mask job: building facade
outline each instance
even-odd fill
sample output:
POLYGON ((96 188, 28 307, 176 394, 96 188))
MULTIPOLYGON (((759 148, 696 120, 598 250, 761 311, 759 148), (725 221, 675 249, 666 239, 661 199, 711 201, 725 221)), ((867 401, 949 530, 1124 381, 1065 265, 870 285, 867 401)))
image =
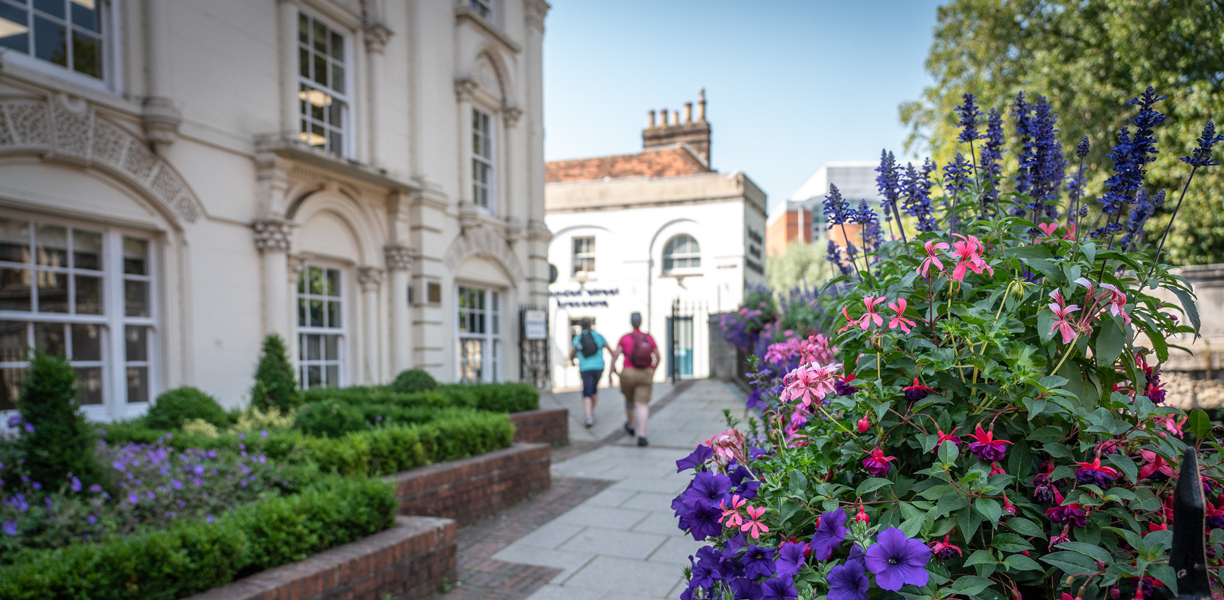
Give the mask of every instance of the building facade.
POLYGON ((552 162, 547 163, 546 221, 554 236, 547 255, 559 278, 551 286, 550 319, 553 324, 551 356, 553 381, 558 388, 581 385, 577 368, 568 364, 569 349, 579 321, 588 316, 612 344, 630 330, 630 314, 641 312, 644 330, 653 333, 664 361, 654 376, 661 381, 672 373, 681 378, 708 376, 710 368, 708 314, 737 309, 748 286, 764 283, 764 240, 767 195, 742 172, 720 173, 710 168, 710 127, 706 118, 703 92, 694 118, 691 104, 686 105, 683 121, 677 111, 658 120, 653 110, 643 135, 642 153, 552 162))
POLYGON ((193 384, 233 407, 247 398, 263 337, 273 332, 287 339, 303 387, 387 382, 404 368, 424 368, 443 381, 518 379, 518 307, 546 302, 548 231, 544 219, 542 44, 547 3, 537 0, 0 0, 0 388, 0 410, 10 410, 30 348, 62 352, 79 372, 87 415, 101 420, 137 416, 164 389, 193 384))
POLYGON ((881 198, 877 190, 875 180, 877 163, 858 161, 844 161, 825 163, 783 204, 776 207, 770 216, 767 245, 771 255, 783 253, 787 244, 792 242, 811 243, 824 246, 831 240, 844 248, 847 238, 857 246, 861 246, 861 225, 849 223, 843 227, 828 228, 822 204, 830 190, 830 185, 836 185, 846 201, 853 207, 857 207, 860 201, 865 201, 879 212, 881 198))

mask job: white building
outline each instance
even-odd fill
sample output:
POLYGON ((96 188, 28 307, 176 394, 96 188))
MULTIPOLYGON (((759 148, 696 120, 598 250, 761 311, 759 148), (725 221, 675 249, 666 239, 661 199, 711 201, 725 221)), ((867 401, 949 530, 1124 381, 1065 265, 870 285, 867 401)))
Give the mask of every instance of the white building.
POLYGON ((569 348, 579 320, 588 316, 612 344, 630 330, 629 317, 634 311, 643 314, 643 329, 654 335, 665 363, 656 371, 656 380, 666 379, 674 366, 677 377, 706 377, 709 372, 708 314, 737 309, 747 286, 764 283, 763 237, 766 213, 766 194, 741 172, 720 173, 709 168, 710 127, 705 118, 704 94, 694 121, 691 104, 686 104, 685 119, 664 110, 662 122, 656 124, 653 110, 649 126, 643 131, 644 150, 637 154, 548 162, 546 194, 547 224, 554 235, 548 253, 549 262, 558 269, 558 279, 550 286, 551 302, 553 384, 561 388, 581 385, 577 368, 568 364, 569 348), (673 329, 672 306, 676 300, 682 304, 673 329))
POLYGON ((288 340, 304 386, 383 383, 410 366, 427 369, 440 379, 519 379, 518 308, 546 302, 548 233, 543 202, 542 40, 548 3, 539 0, 0 0, 0 381, 0 410, 10 409, 31 346, 65 352, 81 375, 87 414, 101 420, 139 415, 161 390, 195 384, 231 406, 248 397, 263 335, 276 332, 288 340))

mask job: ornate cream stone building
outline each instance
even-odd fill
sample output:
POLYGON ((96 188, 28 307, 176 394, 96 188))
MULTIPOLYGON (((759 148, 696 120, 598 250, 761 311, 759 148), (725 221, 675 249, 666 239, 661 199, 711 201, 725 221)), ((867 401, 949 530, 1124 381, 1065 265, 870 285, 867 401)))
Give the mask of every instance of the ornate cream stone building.
POLYGON ((519 379, 518 308, 547 303, 549 231, 544 222, 542 43, 547 2, 535 0, 0 0, 0 407, 11 410, 27 352, 35 346, 66 354, 80 375, 87 412, 95 419, 118 419, 141 413, 161 390, 192 384, 235 406, 248 396, 262 338, 270 332, 286 337, 304 386, 384 383, 406 367, 425 368, 442 380, 519 379))

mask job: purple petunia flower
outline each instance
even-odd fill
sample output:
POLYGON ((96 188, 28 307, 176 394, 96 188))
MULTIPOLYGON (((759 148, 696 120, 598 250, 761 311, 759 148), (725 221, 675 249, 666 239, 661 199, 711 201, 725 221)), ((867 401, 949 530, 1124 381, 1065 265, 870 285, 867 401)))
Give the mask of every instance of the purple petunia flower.
POLYGON ((32 488, 35 490, 41 490, 43 486, 40 482, 34 482, 31 483, 32 488))
POLYGON ((774 562, 774 550, 753 545, 748 547, 748 549, 740 560, 745 569, 745 576, 750 579, 755 579, 759 577, 769 577, 773 575, 775 571, 774 562))
POLYGON ((918 540, 909 538, 899 529, 890 527, 878 534, 876 544, 867 549, 865 556, 865 567, 876 575, 876 583, 883 590, 898 591, 905 585, 924 586, 929 580, 929 575, 925 567, 931 557, 930 548, 918 540))
POLYGON ((760 585, 747 578, 737 578, 730 581, 729 585, 733 593, 734 600, 761 600, 762 596, 762 589, 760 585))
POLYGON ((75 492, 80 492, 82 488, 82 483, 77 477, 73 476, 71 479, 70 491, 75 492))
POLYGON ((207 516, 206 514, 206 522, 210 524, 212 524, 214 520, 214 518, 212 514, 208 514, 207 516))
POLYGON ((845 539, 847 532, 845 525, 847 517, 843 509, 839 507, 834 511, 821 515, 819 522, 811 542, 811 547, 816 558, 821 561, 828 560, 833 550, 845 539))
POLYGON ((23 425, 26 432, 31 434, 35 432, 35 428, 34 427, 31 423, 27 422, 26 421, 23 425))
POLYGON ((102 489, 100 485, 96 484, 93 484, 88 487, 89 492, 94 493, 98 493, 102 492, 102 489))
POLYGON ((829 587, 828 600, 866 600, 869 581, 865 573, 865 568, 861 562, 855 561, 848 561, 843 565, 835 567, 829 572, 827 580, 829 587))
POLYGON ((686 509, 680 516, 679 525, 681 529, 688 530, 695 540, 702 541, 708 537, 716 537, 722 532, 723 526, 719 521, 723 512, 716 506, 710 505, 703 501, 684 504, 686 509))
POLYGON ((182 482, 176 479, 171 479, 170 482, 171 486, 176 490, 181 490, 182 488, 182 482))
POLYGON ((676 461, 677 469, 677 474, 688 469, 693 469, 708 462, 713 456, 713 452, 711 447, 704 445, 698 445, 694 451, 684 458, 676 461))
POLYGON ((685 506, 698 502, 703 503, 715 509, 725 497, 731 486, 731 480, 726 476, 708 472, 698 473, 694 479, 690 488, 685 493, 684 500, 685 506))
POLYGON ((17 523, 10 520, 6 520, 3 524, 2 529, 4 534, 11 536, 15 536, 18 534, 18 530, 17 523))
POLYGON ((97 520, 95 516, 91 514, 86 517, 86 521, 91 525, 92 525, 96 524, 97 520))
POLYGON ((794 576, 798 574, 804 562, 804 554, 806 547, 804 543, 785 542, 779 547, 775 568, 776 572, 781 576, 794 576))
POLYGON ((192 471, 196 476, 203 476, 205 473, 205 468, 201 465, 195 465, 192 471))
POLYGON ((766 581, 762 586, 762 600, 794 600, 797 596, 797 591, 793 587, 793 578, 788 576, 783 578, 777 578, 766 581))
POLYGON ((847 561, 853 561, 865 566, 865 554, 863 549, 858 543, 853 544, 848 557, 847 561))
POLYGON ((15 428, 21 423, 21 419, 20 415, 14 415, 10 416, 7 422, 9 428, 15 428))

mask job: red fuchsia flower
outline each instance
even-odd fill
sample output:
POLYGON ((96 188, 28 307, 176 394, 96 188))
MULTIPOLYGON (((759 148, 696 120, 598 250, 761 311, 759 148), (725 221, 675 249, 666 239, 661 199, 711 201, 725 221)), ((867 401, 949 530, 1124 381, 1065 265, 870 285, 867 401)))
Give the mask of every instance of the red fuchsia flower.
POLYGON ((852 373, 848 373, 836 379, 834 383, 835 390, 835 394, 839 396, 848 396, 852 395, 858 391, 856 387, 852 385, 852 383, 856 376, 852 373))
POLYGON ((1153 523, 1148 523, 1149 532, 1164 531, 1168 529, 1167 524, 1163 523, 1153 523))
POLYGON ((1074 597, 1069 594, 1064 592, 1061 595, 1059 600, 1081 600, 1081 596, 1074 596, 1074 597))
POLYGON ((1079 307, 1076 305, 1072 305, 1061 307, 1058 304, 1052 303, 1048 305, 1056 318, 1051 324, 1050 334, 1057 330, 1061 335, 1063 344, 1068 344, 1077 337, 1077 331, 1075 325, 1071 322, 1070 317, 1071 313, 1078 311, 1079 307))
POLYGON ((1216 504, 1212 504, 1210 501, 1206 502, 1206 508, 1205 512, 1206 522, 1207 529, 1213 529, 1224 528, 1224 501, 1224 496, 1217 497, 1216 504))
POLYGON ((1015 506, 1011 504, 1006 494, 1003 494, 1003 503, 1002 514, 1000 518, 1000 522, 1005 521, 1016 516, 1017 510, 1015 506))
POLYGON ((868 416, 864 415, 862 419, 857 422, 857 429, 859 433, 865 433, 869 430, 870 426, 870 422, 868 416))
POLYGON ((862 504, 860 504, 858 512, 854 519, 856 522, 860 522, 866 525, 869 525, 870 521, 869 515, 866 513, 862 504))
POLYGON ((1069 526, 1065 526, 1062 532, 1051 537, 1049 541, 1048 549, 1052 551, 1059 545, 1063 543, 1069 542, 1069 526))
POLYGON ((993 269, 981 258, 985 247, 974 235, 966 236, 959 234, 953 234, 954 237, 959 237, 962 241, 954 242, 954 255, 958 261, 950 277, 955 281, 962 282, 967 271, 971 271, 976 274, 981 274, 984 270, 993 276, 993 269))
POLYGON ((935 392, 936 391, 920 383, 919 379, 915 377, 912 385, 903 388, 904 395, 907 400, 912 402, 924 399, 927 396, 935 392))
POLYGON ((1001 460, 1005 457, 1006 451, 1006 446, 1012 443, 1005 440, 996 440, 993 436, 993 432, 987 432, 983 430, 979 424, 976 428, 975 433, 971 435, 963 436, 974 440, 968 444, 968 450, 984 462, 992 462, 1001 460))
POLYGON ((963 442, 957 434, 957 431, 959 431, 960 427, 956 427, 950 432, 945 434, 942 430, 937 429, 938 440, 935 446, 934 450, 938 449, 940 445, 946 441, 951 442, 957 446, 958 450, 962 447, 963 442))
POLYGON ((922 277, 927 278, 930 267, 934 266, 938 272, 944 272, 944 266, 940 259, 938 250, 946 250, 951 247, 946 243, 935 240, 930 240, 925 243, 926 255, 917 271, 922 277))
POLYGON ((902 317, 907 308, 907 302, 905 298, 898 298, 896 302, 887 304, 888 308, 895 312, 895 316, 891 318, 888 324, 888 329, 894 329, 900 327, 904 333, 910 333, 915 324, 913 320, 902 317))
POLYGON ((952 558, 954 555, 959 556, 963 556, 962 550, 958 547, 950 543, 950 534, 946 534, 943 542, 933 542, 929 543, 933 555, 940 560, 946 560, 952 558))
POLYGON ((887 475, 891 469, 890 461, 896 460, 896 457, 888 456, 884 456, 883 452, 878 446, 869 452, 865 452, 870 456, 862 461, 863 465, 868 472, 877 477, 883 477, 887 475))
POLYGON ((1139 479, 1147 478, 1157 481, 1166 481, 1174 476, 1172 466, 1159 455, 1152 451, 1146 450, 1140 450, 1141 457, 1145 460, 1145 464, 1139 469, 1139 479))
POLYGON ((1002 474, 1006 474, 1006 471, 1002 468, 998 466, 996 462, 992 462, 992 466, 991 470, 989 474, 991 476, 1002 474))
POLYGON ((724 523, 727 528, 737 528, 743 524, 743 518, 738 510, 745 505, 747 501, 734 494, 730 500, 730 507, 727 506, 727 499, 724 498, 720 503, 719 508, 724 512, 717 522, 724 523))
POLYGON ((1082 528, 1086 526, 1087 513, 1079 503, 1064 503, 1064 499, 1060 493, 1055 489, 1055 495, 1056 505, 1046 510, 1045 514, 1049 517, 1050 521, 1057 524, 1066 523, 1078 528, 1082 528))
POLYGON ((1077 462, 1080 468, 1076 471, 1076 480, 1081 484, 1093 484, 1102 488, 1109 486, 1118 478, 1119 472, 1111 467, 1106 466, 1102 466, 1099 456, 1094 458, 1093 463, 1081 462, 1077 462))
POLYGON ((785 388, 780 395, 780 401, 787 403, 798 400, 805 408, 812 405, 820 406, 825 396, 835 392, 834 382, 836 373, 840 368, 840 364, 821 365, 801 365, 784 377, 783 382, 785 388))
POLYGON ((749 532, 753 539, 759 539, 761 533, 769 533, 769 528, 760 521, 766 510, 765 507, 758 508, 748 505, 745 510, 748 514, 748 519, 740 526, 740 530, 749 532))

